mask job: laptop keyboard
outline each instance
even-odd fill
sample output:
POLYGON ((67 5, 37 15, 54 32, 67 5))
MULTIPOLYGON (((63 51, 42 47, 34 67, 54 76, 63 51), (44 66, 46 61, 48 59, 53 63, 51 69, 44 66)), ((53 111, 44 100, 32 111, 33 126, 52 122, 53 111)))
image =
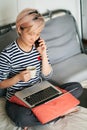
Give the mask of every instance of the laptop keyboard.
POLYGON ((48 99, 52 99, 52 98, 60 95, 60 92, 59 92, 50 86, 50 87, 47 88, 38 92, 33 94, 30 96, 24 98, 24 100, 25 100, 31 105, 37 105, 41 103, 45 103, 43 102, 50 100, 48 99))

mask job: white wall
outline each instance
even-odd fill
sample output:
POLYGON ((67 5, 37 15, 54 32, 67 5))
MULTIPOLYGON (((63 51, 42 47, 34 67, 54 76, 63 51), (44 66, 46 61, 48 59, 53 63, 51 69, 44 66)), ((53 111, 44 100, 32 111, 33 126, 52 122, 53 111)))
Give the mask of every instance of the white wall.
POLYGON ((10 23, 15 21, 18 11, 17 6, 17 1, 19 0, 0 0, 0 26, 3 25, 10 23))
POLYGON ((80 12, 80 0, 23 0, 25 1, 21 0, 18 0, 18 10, 19 12, 23 9, 27 7, 35 8, 39 10, 39 11, 43 13, 43 12, 47 11, 47 9, 51 10, 56 9, 66 9, 70 10, 75 17, 77 21, 79 28, 81 34, 81 27, 80 12))
POLYGON ((87 39, 87 0, 82 0, 82 17, 83 25, 82 23, 83 27, 83 38, 86 39, 87 39))
POLYGON ((7 0, 9 1, 5 0, 0 0, 0 8, 1 6, 0 13, 1 13, 0 16, 0 25, 3 24, 9 23, 11 20, 11 22, 16 20, 15 19, 18 13, 23 9, 27 7, 34 8, 38 9, 41 13, 46 12, 48 8, 49 10, 58 9, 66 9, 70 10, 75 17, 77 21, 79 26, 79 30, 81 30, 80 15, 80 1, 78 0, 7 0))

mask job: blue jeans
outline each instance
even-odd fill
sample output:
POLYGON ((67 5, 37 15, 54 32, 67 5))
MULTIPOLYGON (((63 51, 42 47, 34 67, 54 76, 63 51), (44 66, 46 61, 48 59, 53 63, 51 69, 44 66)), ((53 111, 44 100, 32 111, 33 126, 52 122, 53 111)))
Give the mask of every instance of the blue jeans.
MULTIPOLYGON (((14 103, 12 103, 8 101, 6 103, 6 110, 8 115, 11 119, 14 123, 15 122, 16 125, 20 127, 30 126, 41 125, 41 124, 38 120, 34 115, 30 109, 16 104, 14 103)), ((83 89, 80 84, 76 82, 71 82, 73 83, 67 83, 60 86, 60 88, 64 89, 68 91, 75 89, 73 88, 78 88, 76 90, 71 92, 73 96, 74 95, 76 98, 80 97, 81 93, 82 95, 83 89)))

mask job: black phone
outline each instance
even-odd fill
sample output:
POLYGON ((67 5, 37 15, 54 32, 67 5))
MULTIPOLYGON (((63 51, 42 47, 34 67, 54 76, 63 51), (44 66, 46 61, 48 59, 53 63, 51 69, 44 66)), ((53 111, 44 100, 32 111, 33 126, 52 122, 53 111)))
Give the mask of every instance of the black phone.
POLYGON ((35 42, 35 47, 38 48, 40 43, 39 40, 40 40, 40 36, 35 42))

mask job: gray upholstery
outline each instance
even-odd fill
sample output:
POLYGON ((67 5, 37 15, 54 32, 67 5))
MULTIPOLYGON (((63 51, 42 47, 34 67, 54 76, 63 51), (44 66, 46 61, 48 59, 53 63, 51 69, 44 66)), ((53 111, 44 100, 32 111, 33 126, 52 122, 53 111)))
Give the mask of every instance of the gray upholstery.
POLYGON ((72 16, 73 15, 65 14, 67 15, 60 16, 55 18, 48 21, 47 22, 45 27, 42 33, 42 36, 46 41, 48 48, 48 53, 51 63, 53 67, 53 71, 54 71, 52 78, 50 81, 53 83, 58 84, 62 84, 67 82, 71 82, 74 81, 79 82, 83 81, 87 79, 87 55, 82 53, 81 50, 80 42, 78 36, 76 29, 75 21, 74 20, 72 16))
POLYGON ((14 40, 15 40, 17 36, 17 32, 16 34, 15 29, 12 29, 6 33, 2 35, 0 35, 0 53, 4 48, 5 47, 9 44, 14 40))
POLYGON ((69 82, 73 82, 71 81, 76 82, 74 81, 79 82, 86 80, 87 80, 87 55, 83 54, 78 54, 76 55, 75 55, 62 62, 54 64, 53 67, 54 72, 52 77, 51 82, 56 83, 54 84, 59 84, 57 83, 61 84, 69 82))
POLYGON ((77 40, 77 35, 75 25, 73 21, 73 18, 69 15, 63 15, 65 16, 60 16, 56 18, 52 19, 47 22, 45 27, 42 33, 42 37, 46 40, 48 48, 49 56, 52 64, 54 64, 62 61, 68 58, 81 52, 80 48, 80 44, 77 40))

